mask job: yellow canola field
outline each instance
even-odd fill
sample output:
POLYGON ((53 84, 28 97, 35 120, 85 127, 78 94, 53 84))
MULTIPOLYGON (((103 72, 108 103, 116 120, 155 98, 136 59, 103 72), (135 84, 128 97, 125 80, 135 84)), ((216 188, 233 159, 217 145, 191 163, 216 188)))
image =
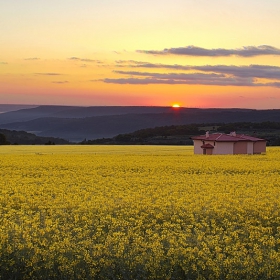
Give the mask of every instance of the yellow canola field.
POLYGON ((0 279, 280 279, 280 147, 268 148, 266 155, 241 155, 213 156, 193 155, 193 147, 143 146, 0 146, 0 279))

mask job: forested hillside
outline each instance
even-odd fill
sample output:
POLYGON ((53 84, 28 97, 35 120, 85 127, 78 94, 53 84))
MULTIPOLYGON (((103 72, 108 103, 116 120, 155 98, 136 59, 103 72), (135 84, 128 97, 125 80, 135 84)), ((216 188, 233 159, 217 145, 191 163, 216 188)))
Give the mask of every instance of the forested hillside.
POLYGON ((239 122, 237 123, 231 123, 227 124, 223 123, 207 123, 173 126, 165 126, 138 130, 132 133, 124 134, 120 134, 112 138, 104 138, 85 141, 84 139, 83 144, 159 144, 192 145, 193 143, 190 137, 201 134, 204 134, 207 130, 211 133, 218 133, 216 132, 228 133, 235 131, 240 134, 248 134, 257 137, 267 139, 267 144, 273 146, 280 145, 280 122, 263 122, 259 123, 245 122, 239 122))
POLYGON ((0 129, 0 145, 19 144, 25 145, 40 144, 48 144, 46 145, 55 144, 69 144, 69 141, 67 141, 63 139, 52 137, 41 137, 35 135, 35 134, 24 132, 26 131, 12 131, 4 129, 0 129))
MULTIPOLYGON (((140 130, 159 127, 174 126, 179 126, 208 123, 212 124, 246 122, 255 123, 268 122, 278 122, 280 119, 280 110, 263 110, 241 109, 211 109, 162 107, 120 106, 79 107, 71 106, 39 106, 35 108, 26 109, 0 114, 0 128, 4 129, 30 132, 42 137, 54 137, 66 139, 72 142, 79 142, 85 139, 94 139, 111 138, 121 134, 129 134, 135 131, 140 130)), ((184 138, 181 143, 185 143, 184 138)))

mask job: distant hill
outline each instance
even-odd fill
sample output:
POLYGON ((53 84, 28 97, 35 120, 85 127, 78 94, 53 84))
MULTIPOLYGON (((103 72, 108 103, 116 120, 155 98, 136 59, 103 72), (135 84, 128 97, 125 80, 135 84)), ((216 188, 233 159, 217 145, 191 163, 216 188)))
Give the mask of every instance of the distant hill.
POLYGON ((64 106, 39 106, 39 107, 0 114, 0 128, 5 129, 31 132, 38 136, 59 137, 70 141, 79 142, 85 139, 111 138, 119 134, 124 134, 133 132, 138 130, 163 126, 180 125, 184 125, 198 123, 222 123, 280 121, 280 110, 262 110, 240 109, 207 109, 187 108, 155 107, 143 107, 139 106, 133 107, 110 106, 106 107, 86 107, 64 106))
POLYGON ((39 106, 33 105, 25 105, 9 104, 0 104, 0 114, 5 113, 12 111, 17 111, 23 109, 28 109, 37 107, 39 106))
POLYGON ((12 131, 4 129, 0 129, 0 135, 4 135, 6 140, 6 144, 19 144, 23 145, 40 144, 69 144, 69 142, 63 139, 52 137, 40 137, 30 133, 28 133, 24 131, 12 131))
MULTIPOLYGON (((15 122, 20 122, 32 120, 39 118, 49 117, 50 118, 83 118, 97 116, 107 116, 116 115, 133 114, 156 113, 166 113, 174 111, 171 107, 167 107, 129 106, 93 106, 89 107, 71 106, 57 106, 47 105, 45 106, 39 106, 32 108, 26 108, 19 110, 2 114, 0 114, 0 124, 5 124, 15 122)), ((6 105, 1 105, 0 106, 0 110, 2 106, 3 106, 3 111, 6 105)))

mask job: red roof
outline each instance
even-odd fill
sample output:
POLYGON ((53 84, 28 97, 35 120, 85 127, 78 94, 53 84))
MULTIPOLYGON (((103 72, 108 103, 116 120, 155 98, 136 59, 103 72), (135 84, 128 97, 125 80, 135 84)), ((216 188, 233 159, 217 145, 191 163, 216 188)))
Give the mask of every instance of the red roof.
POLYGON ((202 144, 201 148, 208 149, 213 149, 214 147, 214 146, 208 143, 203 145, 202 144))
POLYGON ((265 139, 257 138, 252 136, 241 134, 243 135, 238 135, 239 137, 250 141, 255 141, 253 142, 258 141, 267 141, 265 139))
POLYGON ((233 142, 246 141, 253 142, 262 141, 266 141, 265 139, 257 138, 255 137, 242 134, 236 134, 232 133, 230 134, 216 133, 212 133, 214 134, 209 134, 207 138, 206 135, 195 136, 193 138, 192 136, 192 140, 214 141, 219 142, 233 142))

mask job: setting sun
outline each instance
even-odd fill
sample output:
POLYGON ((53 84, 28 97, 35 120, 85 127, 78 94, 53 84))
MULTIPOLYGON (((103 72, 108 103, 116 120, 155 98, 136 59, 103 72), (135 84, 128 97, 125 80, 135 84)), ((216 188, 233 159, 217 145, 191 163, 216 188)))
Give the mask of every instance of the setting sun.
POLYGON ((175 108, 179 108, 181 106, 178 104, 173 104, 172 107, 175 108))

